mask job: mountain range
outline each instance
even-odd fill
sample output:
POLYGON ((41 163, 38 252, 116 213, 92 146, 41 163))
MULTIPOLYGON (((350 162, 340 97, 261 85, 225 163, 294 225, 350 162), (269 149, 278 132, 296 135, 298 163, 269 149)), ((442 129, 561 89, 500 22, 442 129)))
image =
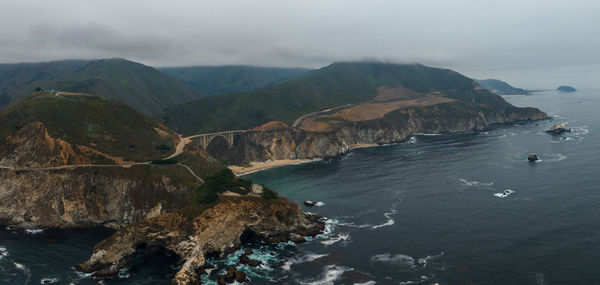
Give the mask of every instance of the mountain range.
POLYGON ((249 92, 277 84, 300 76, 309 71, 311 69, 294 68, 259 67, 255 66, 192 66, 190 67, 177 67, 159 68, 157 69, 179 79, 187 83, 193 87, 211 96, 230 93, 249 92))

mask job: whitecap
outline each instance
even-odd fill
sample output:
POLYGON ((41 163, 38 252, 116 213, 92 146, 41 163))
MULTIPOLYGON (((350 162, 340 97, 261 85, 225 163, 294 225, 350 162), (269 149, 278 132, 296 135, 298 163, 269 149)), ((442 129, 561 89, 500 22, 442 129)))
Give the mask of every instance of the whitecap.
POLYGON ((291 266, 297 264, 308 262, 311 262, 317 259, 327 256, 329 254, 306 254, 306 255, 299 257, 292 258, 284 262, 284 264, 280 267, 284 270, 287 271, 291 270, 291 266))
POLYGON ((335 265, 328 265, 324 267, 323 272, 320 277, 321 278, 314 281, 299 281, 300 284, 313 285, 333 285, 335 280, 339 279, 345 272, 353 270, 353 268, 335 265))
POLYGON ((353 285, 372 285, 376 284, 376 281, 366 281, 368 282, 358 283, 353 283, 353 285))
POLYGON ((323 206, 327 205, 323 202, 319 201, 317 202, 316 202, 315 206, 320 206, 318 207, 323 206))
POLYGON ((25 233, 30 234, 38 234, 43 232, 43 229, 25 229, 25 233))
POLYGON ((349 235, 350 234, 338 234, 338 235, 329 239, 320 242, 323 244, 327 246, 332 245, 338 242, 342 241, 346 242, 350 240, 349 235))
POLYGON ((410 144, 414 144, 417 143, 417 138, 414 136, 412 136, 406 143, 410 144))
POLYGON ((500 198, 504 198, 507 197, 512 194, 516 192, 513 190, 507 189, 502 192, 500 193, 496 193, 493 195, 500 198))
POLYGON ((56 278, 43 278, 40 280, 40 284, 54 284, 58 283, 58 279, 56 278))
POLYGON ((486 182, 473 181, 469 181, 461 178, 459 180, 463 185, 471 187, 488 187, 493 186, 494 182, 490 182, 486 183, 486 182))

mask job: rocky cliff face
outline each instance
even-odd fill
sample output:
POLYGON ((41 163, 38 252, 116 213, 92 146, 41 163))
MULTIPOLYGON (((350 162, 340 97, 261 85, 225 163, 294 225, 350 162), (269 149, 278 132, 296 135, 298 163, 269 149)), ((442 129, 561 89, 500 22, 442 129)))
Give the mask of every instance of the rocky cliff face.
POLYGON ((300 236, 314 236, 325 227, 316 217, 304 214, 298 205, 285 200, 269 200, 258 197, 223 197, 220 203, 192 219, 179 214, 169 213, 123 228, 96 246, 90 259, 77 266, 78 270, 98 276, 114 275, 135 257, 137 250, 142 247, 162 247, 179 255, 182 266, 173 279, 172 284, 199 284, 199 278, 202 273, 206 255, 213 254, 223 257, 240 247, 244 241, 258 240, 268 242, 278 242, 301 239, 300 236))
POLYGON ((348 152, 352 146, 363 144, 383 144, 403 141, 413 134, 420 133, 442 133, 480 131, 496 124, 504 124, 535 120, 547 119, 548 115, 534 108, 516 108, 511 106, 504 108, 494 108, 479 104, 450 103, 418 108, 410 108, 393 111, 387 114, 381 119, 347 123, 333 131, 325 132, 309 132, 294 128, 284 127, 273 130, 248 132, 237 134, 235 138, 233 147, 229 147, 224 139, 214 139, 207 148, 208 152, 230 164, 237 165, 247 165, 253 162, 282 159, 324 158, 337 156, 348 152))
POLYGON ((83 168, 47 171, 24 171, 0 170, 0 221, 4 224, 26 227, 80 227, 100 225, 119 227, 159 215, 167 211, 179 208, 183 205, 187 204, 193 192, 195 179, 184 170, 179 172, 174 171, 177 166, 172 166, 159 169, 144 165, 127 168, 83 168))

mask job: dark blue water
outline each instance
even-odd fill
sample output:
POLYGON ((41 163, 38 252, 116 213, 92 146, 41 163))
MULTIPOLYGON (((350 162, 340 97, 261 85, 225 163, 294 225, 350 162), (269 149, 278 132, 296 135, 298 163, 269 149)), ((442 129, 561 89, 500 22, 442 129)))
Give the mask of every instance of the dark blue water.
MULTIPOLYGON (((277 246, 252 245, 256 252, 252 257, 266 262, 259 268, 241 268, 249 273, 254 284, 435 284, 600 284, 600 162, 600 93, 581 91, 573 94, 542 93, 505 98, 515 105, 538 107, 552 116, 552 120, 498 127, 483 133, 430 136, 417 136, 402 144, 356 150, 341 159, 272 169, 248 175, 255 183, 264 183, 294 201, 321 200, 325 205, 308 209, 328 218, 328 232, 305 244, 281 244, 277 246), (566 122, 574 131, 563 136, 551 136, 544 132, 556 122, 566 122), (530 164, 526 158, 529 152, 536 152, 542 161, 530 164)), ((11 278, 28 278, 28 284, 39 284, 42 277, 58 278, 61 283, 91 284, 98 281, 76 274, 70 266, 88 258, 92 247, 104 235, 81 232, 72 233, 53 243, 37 239, 32 234, 11 236, 1 231, 0 244, 8 253, 0 262, 0 282, 8 285, 11 278), (20 270, 14 263, 24 266, 20 270)), ((166 284, 174 271, 166 264, 141 261, 141 265, 127 270, 119 277, 103 282, 107 284, 166 284)), ((203 280, 209 283, 229 264, 236 264, 239 251, 227 259, 210 261, 213 272, 203 280)))

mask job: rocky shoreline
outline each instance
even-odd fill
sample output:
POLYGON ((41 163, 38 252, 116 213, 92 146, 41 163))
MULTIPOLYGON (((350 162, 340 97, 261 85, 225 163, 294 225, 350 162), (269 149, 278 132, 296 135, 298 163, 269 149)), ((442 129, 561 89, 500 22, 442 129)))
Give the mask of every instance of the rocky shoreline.
POLYGON ((270 161, 297 161, 332 158, 341 156, 358 147, 398 143, 404 141, 417 133, 431 133, 435 134, 483 131, 495 125, 509 124, 528 121, 542 120, 550 118, 544 113, 534 108, 519 108, 513 107, 502 109, 467 106, 453 103, 406 110, 398 110, 388 113, 381 119, 348 123, 333 131, 325 132, 311 132, 286 126, 277 129, 254 132, 238 133, 234 138, 233 146, 229 146, 224 140, 215 139, 206 149, 209 153, 239 170, 270 161))
POLYGON ((241 247, 245 243, 254 242, 275 243, 291 241, 298 242, 305 242, 304 236, 315 236, 324 230, 324 223, 321 217, 302 212, 299 205, 282 198, 275 201, 250 196, 248 197, 224 197, 218 204, 195 217, 189 217, 176 213, 168 213, 122 228, 96 246, 89 260, 76 266, 78 270, 96 277, 103 277, 115 275, 133 259, 140 248, 151 247, 159 247, 175 253, 179 258, 180 267, 171 284, 198 284, 203 273, 207 255, 222 258, 241 247))

